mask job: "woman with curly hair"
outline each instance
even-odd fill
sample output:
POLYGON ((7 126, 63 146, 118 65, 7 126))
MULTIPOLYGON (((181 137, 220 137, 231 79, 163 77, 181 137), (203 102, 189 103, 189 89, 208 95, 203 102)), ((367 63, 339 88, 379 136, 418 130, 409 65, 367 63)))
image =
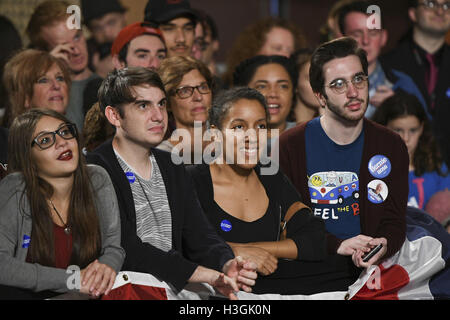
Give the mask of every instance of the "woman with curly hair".
POLYGON ((419 100, 413 95, 402 92, 399 92, 394 95, 383 102, 374 114, 373 120, 378 123, 386 126, 399 134, 402 138, 407 146, 410 160, 409 167, 409 188, 408 205, 417 207, 424 209, 428 201, 436 192, 450 188, 450 178, 447 167, 443 161, 434 137, 426 114, 419 100))
POLYGON ((239 63, 247 59, 257 55, 282 55, 288 57, 294 52, 306 46, 306 40, 300 29, 294 24, 284 19, 270 17, 258 21, 246 27, 238 36, 228 54, 226 65, 227 69, 223 79, 226 85, 231 86, 233 74, 234 70, 239 63))

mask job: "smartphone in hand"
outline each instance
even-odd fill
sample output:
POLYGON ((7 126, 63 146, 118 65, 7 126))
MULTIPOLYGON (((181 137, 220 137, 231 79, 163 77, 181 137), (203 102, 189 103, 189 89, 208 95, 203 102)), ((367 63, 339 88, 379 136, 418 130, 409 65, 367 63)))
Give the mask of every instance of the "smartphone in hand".
POLYGON ((374 255, 380 251, 383 246, 384 245, 380 244, 370 250, 368 253, 361 257, 363 262, 368 262, 374 255))

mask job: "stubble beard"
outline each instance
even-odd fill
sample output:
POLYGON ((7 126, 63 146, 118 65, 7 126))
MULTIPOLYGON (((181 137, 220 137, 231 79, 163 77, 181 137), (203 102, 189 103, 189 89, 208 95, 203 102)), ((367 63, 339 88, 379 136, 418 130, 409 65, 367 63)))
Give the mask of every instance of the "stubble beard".
POLYGON ((327 106, 332 113, 333 113, 336 118, 341 119, 345 121, 350 123, 359 122, 364 116, 368 106, 368 94, 366 99, 364 99, 356 98, 349 101, 341 107, 337 105, 332 103, 331 101, 327 99, 327 106), (350 114, 345 112, 345 109, 347 105, 355 101, 359 102, 362 104, 362 108, 359 112, 354 114, 350 113, 350 114))

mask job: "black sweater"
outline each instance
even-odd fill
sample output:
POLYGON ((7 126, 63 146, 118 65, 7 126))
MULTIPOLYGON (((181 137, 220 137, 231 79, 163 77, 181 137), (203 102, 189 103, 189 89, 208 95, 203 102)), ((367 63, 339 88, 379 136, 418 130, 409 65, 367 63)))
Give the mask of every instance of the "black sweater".
MULTIPOLYGON (((277 271, 267 276, 259 275, 252 292, 259 294, 273 293, 282 294, 312 294, 333 291, 346 291, 358 276, 359 271, 347 257, 336 255, 326 255, 326 244, 324 223, 320 218, 316 217, 307 209, 300 209, 287 224, 287 237, 296 243, 298 251, 298 260, 278 259, 277 271)), ((281 218, 283 219, 287 210, 292 203, 302 199, 285 175, 280 170, 274 175, 261 175, 258 165, 255 170, 275 210, 270 210, 271 204, 266 214, 274 215, 272 218, 264 219, 265 224, 276 221, 272 226, 266 226, 275 230, 271 233, 276 235, 279 228, 280 211, 276 209, 281 208, 281 218)), ((214 195, 213 186, 208 165, 188 166, 188 171, 191 175, 205 213, 215 226, 220 229, 218 217, 221 213, 214 201, 214 195)), ((258 241, 260 235, 248 230, 245 236, 248 240, 258 241)), ((228 233, 219 231, 223 237, 233 237, 228 233)), ((224 238, 232 243, 232 239, 224 238)))
POLYGON ((150 152, 154 155, 162 175, 167 193, 169 205, 172 216, 172 250, 165 252, 147 243, 142 242, 136 232, 136 212, 130 184, 118 162, 112 147, 112 141, 109 140, 87 155, 87 162, 103 166, 108 172, 114 185, 119 204, 121 220, 121 244, 127 253, 122 270, 149 273, 164 281, 173 285, 177 290, 181 290, 186 285, 188 280, 199 265, 221 271, 226 261, 235 258, 231 248, 219 237, 206 218, 196 196, 191 179, 182 165, 174 165, 171 160, 170 153, 152 148, 150 152))
MULTIPOLYGON (((325 230, 323 221, 319 218, 315 217, 309 209, 304 208, 294 215, 287 225, 287 237, 295 242, 298 250, 298 260, 311 261, 319 261, 324 259, 326 253, 325 230)), ((295 202, 301 201, 300 196, 292 185, 280 170, 274 175, 260 175, 259 170, 259 166, 255 170, 272 204, 266 214, 272 215, 274 219, 265 219, 266 223, 277 222, 267 227, 272 230, 275 239, 258 239, 258 235, 252 234, 247 229, 246 242, 269 241, 275 241, 280 228, 280 222, 282 221, 289 207, 295 202)), ((237 242, 233 239, 226 238, 230 233, 218 231, 217 216, 221 215, 214 201, 214 197, 213 186, 208 165, 203 164, 188 167, 188 171, 192 176, 200 202, 204 211, 212 224, 216 226, 216 230, 224 237, 226 241, 237 242)))

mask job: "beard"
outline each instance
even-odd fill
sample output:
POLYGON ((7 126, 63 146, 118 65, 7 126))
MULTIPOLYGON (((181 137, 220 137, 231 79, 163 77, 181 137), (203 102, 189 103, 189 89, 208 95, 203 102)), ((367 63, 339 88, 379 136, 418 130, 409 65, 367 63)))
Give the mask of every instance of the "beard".
POLYGON ((332 103, 328 98, 327 101, 327 106, 332 113, 338 118, 346 121, 347 122, 357 122, 361 120, 364 116, 368 106, 368 94, 366 99, 355 98, 348 101, 342 106, 337 105, 332 103), (357 102, 361 103, 361 109, 357 112, 349 112, 351 113, 346 112, 346 107, 351 104, 357 102))
POLYGON ((422 33, 426 34, 430 37, 439 39, 445 37, 450 28, 450 25, 447 23, 446 25, 442 25, 442 27, 439 27, 428 24, 426 21, 419 20, 416 26, 422 33))

